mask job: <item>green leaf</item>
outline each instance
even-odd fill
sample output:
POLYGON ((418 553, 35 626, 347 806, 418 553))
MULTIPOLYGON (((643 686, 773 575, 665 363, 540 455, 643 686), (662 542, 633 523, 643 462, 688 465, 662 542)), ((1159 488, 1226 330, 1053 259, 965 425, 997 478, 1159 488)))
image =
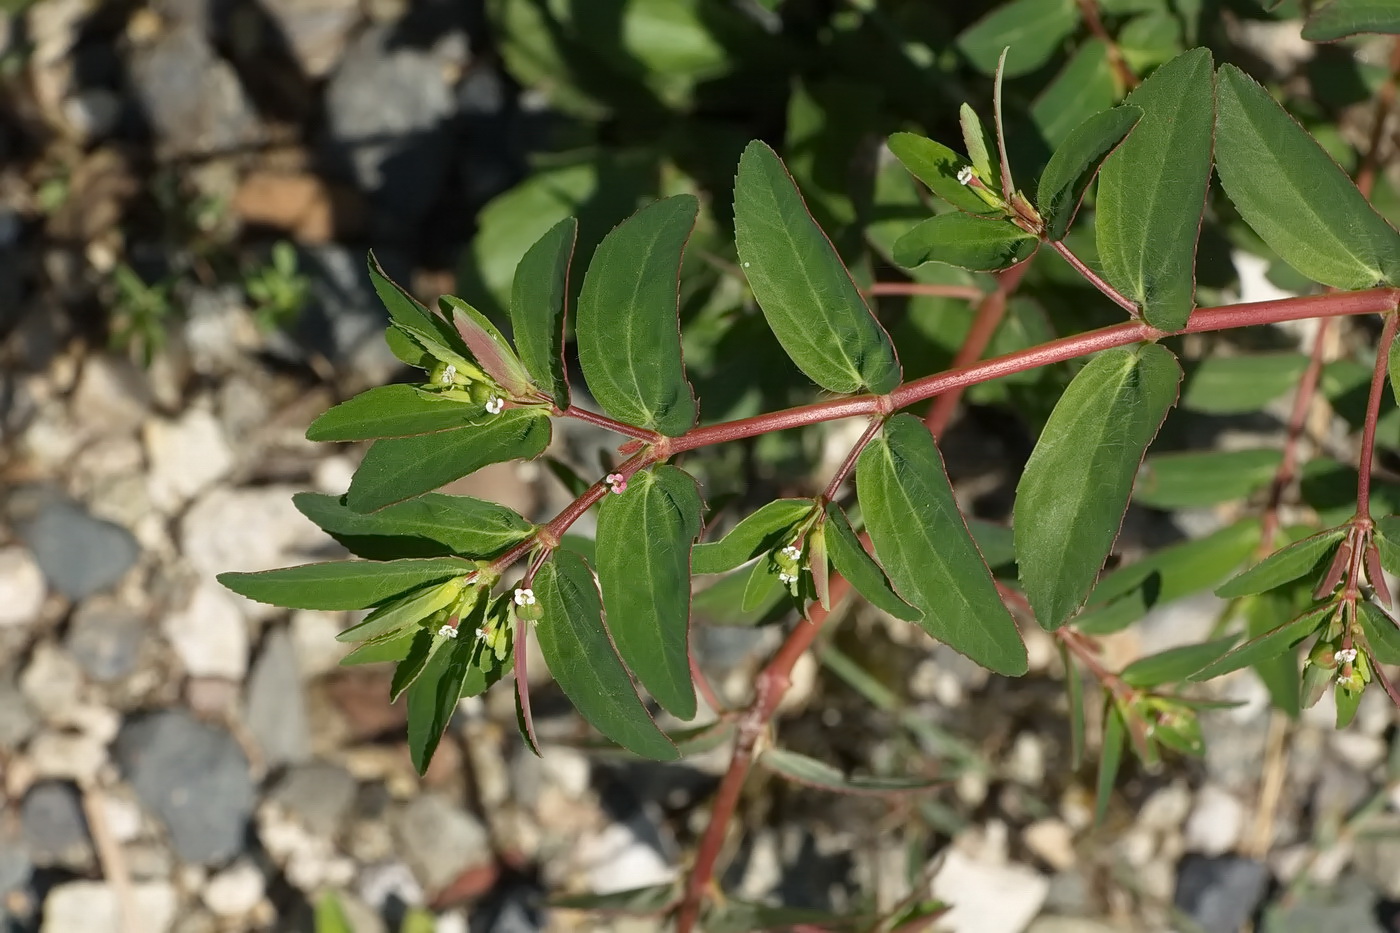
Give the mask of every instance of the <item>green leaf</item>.
POLYGON ((1391 515, 1379 519, 1373 539, 1378 549, 1383 569, 1394 575, 1400 575, 1400 516, 1391 515))
POLYGON ((695 619, 709 626, 738 627, 752 627, 776 621, 790 613, 791 603, 782 599, 787 592, 779 586, 775 576, 766 577, 771 588, 766 591, 766 598, 752 611, 744 611, 743 606, 746 591, 754 569, 746 570, 727 574, 694 594, 692 602, 692 613, 695 619))
POLYGON ((252 573, 228 572, 217 575, 217 581, 234 592, 257 601, 290 608, 338 610, 364 608, 376 605, 420 587, 475 572, 475 565, 453 558, 432 558, 389 561, 333 561, 252 573))
POLYGON ((865 387, 877 393, 887 393, 900 383, 900 368, 888 335, 876 320, 825 233, 810 214, 798 188, 777 155, 765 144, 755 140, 744 150, 735 183, 735 241, 740 261, 755 297, 778 341, 804 374, 831 392, 850 393, 865 387))
POLYGON ((1215 355, 1186 364, 1187 375, 1180 405, 1183 409, 1212 414, 1235 414, 1256 412, 1269 402, 1292 390, 1297 384, 1308 364, 1307 355, 1292 353, 1264 353, 1229 357, 1215 355))
POLYGON ((1364 289, 1384 281, 1395 282, 1400 271, 1400 235, 1377 213, 1331 156, 1255 81, 1228 63, 1219 71, 1215 160, 1222 186, 1246 222, 1287 264, 1314 281, 1341 289, 1364 289))
POLYGON ((408 652, 396 667, 390 685, 390 703, 396 702, 399 696, 420 676, 434 652, 441 649, 446 639, 423 626, 413 632, 408 652))
POLYGON ((561 409, 569 406, 569 385, 563 359, 565 318, 570 264, 577 236, 578 222, 570 217, 555 224, 527 251, 516 268, 510 303, 510 315, 516 347, 524 365, 534 379, 561 409))
POLYGON ((1390 615, 1370 602, 1360 601, 1358 619, 1374 660, 1384 664, 1393 665, 1400 664, 1400 628, 1390 615))
POLYGON ((1173 355, 1160 345, 1149 344, 1136 348, 1120 348, 1102 352, 1079 371, 1056 404, 1018 484, 1013 516, 1019 578, 1038 620, 1049 631, 1061 626, 1084 604, 1117 537, 1142 457, 1176 398, 1181 371, 1173 355))
POLYGON ((612 230, 597 248, 586 273, 578 301, 576 331, 580 364, 591 393, 610 416, 627 423, 675 437, 684 433, 696 422, 697 406, 683 364, 678 319, 678 278, 685 246, 697 217, 698 203, 692 195, 677 195, 648 205, 612 230))
POLYGON ((901 266, 912 268, 934 260, 974 271, 995 271, 1007 268, 1026 259, 1034 252, 1039 242, 1036 237, 1007 220, 975 217, 959 213, 950 213, 927 218, 899 238, 893 246, 893 259, 901 266))
POLYGON ((1240 573, 1215 590, 1216 595, 1226 599, 1266 592, 1308 574, 1323 562, 1345 535, 1345 529, 1333 528, 1316 534, 1282 548, 1252 567, 1240 573))
MULTIPOLYGON (((1291 593, 1287 588, 1249 597, 1242 601, 1241 610, 1246 623, 1245 634, 1247 639, 1257 637, 1302 613, 1311 601, 1310 595, 1304 587, 1294 586, 1291 593)), ((1274 706, 1291 718, 1296 719, 1300 713, 1301 685, 1297 659, 1286 653, 1254 663, 1253 668, 1266 687, 1274 706)))
POLYGON ((1162 509, 1203 507, 1245 498, 1272 480, 1282 460, 1282 452, 1273 449, 1185 452, 1149 456, 1145 461, 1133 493, 1134 500, 1144 505, 1162 509))
POLYGON ((992 671, 1017 676, 1027 671, 1027 657, 1018 632, 970 535, 952 493, 939 451, 925 426, 911 414, 898 414, 887 422, 883 431, 860 455, 857 466, 857 486, 862 512, 878 558, 899 592, 925 614, 919 623, 932 635, 992 671))
POLYGON ((456 328, 474 358, 483 370, 513 398, 527 398, 532 394, 533 386, 530 376, 504 336, 482 313, 460 298, 445 294, 439 300, 439 307, 456 328))
POLYGON ((814 501, 810 499, 778 499, 766 504, 742 520, 719 541, 702 543, 695 546, 692 552, 692 568, 694 573, 709 574, 728 571, 758 556, 772 551, 790 542, 792 528, 811 512, 814 501))
POLYGON ((740 606, 741 613, 746 615, 759 612, 789 593, 787 589, 778 579, 779 571, 771 557, 765 557, 756 562, 747 575, 740 606))
POLYGON ((1125 102, 1141 108, 1143 116, 1130 136, 1105 160, 1100 171, 1096 215, 1097 246, 1106 279, 1124 295, 1140 305, 1147 323, 1171 332, 1184 326, 1194 305, 1196 243, 1210 175, 1214 111, 1213 67, 1209 50, 1195 48, 1159 68, 1128 96, 1125 102))
POLYGON ((387 277, 371 251, 368 261, 369 274, 374 287, 394 323, 435 358, 458 365, 464 374, 474 374, 478 372, 459 336, 444 319, 431 313, 399 285, 387 277))
POLYGON ((358 623, 338 633, 336 637, 338 641, 347 642, 365 641, 386 637, 423 622, 429 617, 452 604, 462 593, 464 578, 455 578, 443 583, 423 588, 382 604, 358 623))
POLYGON ((354 930, 345 916, 338 897, 334 892, 328 891, 317 899, 314 912, 314 928, 317 933, 354 933, 354 930))
POLYGON ((980 519, 970 518, 967 523, 972 536, 988 566, 994 569, 1013 563, 1015 557, 1014 534, 1010 527, 980 519))
POLYGON ((556 550, 535 576, 534 589, 544 615, 536 628, 540 649, 557 683, 586 719, 604 735, 641 757, 657 760, 675 760, 679 754, 645 709, 603 625, 601 601, 590 569, 581 557, 567 550, 556 550))
POLYGON ((537 457, 548 445, 551 432, 549 418, 537 409, 510 409, 492 417, 484 423, 421 436, 380 439, 370 447, 351 481, 346 500, 351 510, 369 512, 434 489, 492 463, 537 457))
POLYGON ((1400 402, 1400 341, 1392 341, 1387 362, 1388 374, 1393 396, 1400 402))
POLYGON ((1063 240, 1084 194, 1102 162, 1114 148, 1120 144, 1142 117, 1142 110, 1137 107, 1126 105, 1096 114, 1077 126, 1056 149, 1040 178, 1037 193, 1037 206, 1046 224, 1046 237, 1052 241, 1063 240))
POLYGON ((877 608, 895 617, 908 621, 917 622, 922 618, 923 613, 903 600, 894 590, 883 570, 866 551, 842 510, 835 502, 827 504, 826 540, 832 566, 849 581, 853 588, 877 608))
POLYGON ((357 440, 420 435, 478 424, 490 417, 482 404, 426 391, 411 385, 395 384, 370 389, 329 409, 312 422, 306 432, 307 440, 320 442, 357 440))
POLYGON ((424 774, 460 699, 461 686, 469 671, 476 644, 475 639, 464 637, 452 639, 434 635, 435 643, 428 661, 407 690, 407 735, 411 760, 418 774, 424 774))
POLYGON ((1296 646, 1319 628, 1334 610, 1330 604, 1308 612, 1246 642, 1195 673, 1188 679, 1193 682, 1202 682, 1283 654, 1296 646))
POLYGON ((1106 45, 1099 39, 1089 39, 1081 44, 1065 66, 1031 105, 1030 111, 1033 121, 1050 148, 1058 147, 1079 123, 1112 106, 1118 93, 1106 45))
POLYGON ((1184 681, 1191 675, 1217 660, 1238 642, 1239 635, 1229 635, 1202 643, 1180 646, 1138 659, 1122 670, 1120 676, 1123 681, 1132 687, 1147 688, 1184 681))
POLYGON ((1126 730, 1121 711, 1116 703, 1110 700, 1105 702, 1106 710, 1102 736, 1102 744, 1096 789, 1095 825, 1102 825, 1121 763, 1125 744, 1126 730))
POLYGON ((943 786, 947 781, 933 781, 921 778, 909 778, 866 776, 848 776, 836 768, 808 756, 775 747, 769 747, 759 756, 758 763, 769 771, 795 782, 819 789, 847 794, 864 794, 881 796, 930 790, 943 786))
POLYGON ((941 198, 961 211, 981 215, 1002 215, 1001 211, 985 202, 959 180, 958 175, 965 168, 973 167, 969 161, 941 144, 912 133, 896 133, 889 137, 888 148, 910 172, 941 198))
POLYGON ((993 170, 992 154, 996 149, 995 142, 987 132, 976 112, 966 102, 960 106, 960 122, 965 146, 972 164, 980 176, 995 190, 1000 191, 999 170, 993 170))
POLYGON ((1073 0, 1015 0, 997 7, 960 34, 955 41, 957 47, 980 72, 994 74, 1001 52, 1009 46, 1005 67, 1005 76, 1014 77, 1034 71, 1051 58, 1077 26, 1079 19, 1078 9, 1073 0))
POLYGON ((700 531, 703 505, 694 478, 674 466, 662 465, 633 474, 623 495, 606 495, 598 514, 596 564, 608 626, 621 659, 661 706, 681 720, 691 720, 698 707, 689 665, 690 578, 691 544, 700 531))
POLYGON ((416 629, 407 629, 366 641, 347 653, 339 662, 339 666, 350 666, 373 663, 396 662, 406 657, 412 648, 417 633, 416 629))
POLYGON ((1400 34, 1400 9, 1393 0, 1331 0, 1331 2, 1313 10, 1302 30, 1302 38, 1314 42, 1328 42, 1363 33, 1400 34))
POLYGON ((403 547, 405 538, 439 544, 450 553, 473 558, 491 558, 526 539, 537 530, 535 526, 507 507, 473 497, 428 493, 368 514, 350 510, 341 497, 312 493, 297 493, 292 500, 300 512, 355 553, 367 556, 360 548, 367 548, 378 556, 403 547))
POLYGON ((433 368, 435 361, 418 340, 396 323, 392 323, 385 329, 385 340, 392 354, 406 365, 425 370, 433 368))

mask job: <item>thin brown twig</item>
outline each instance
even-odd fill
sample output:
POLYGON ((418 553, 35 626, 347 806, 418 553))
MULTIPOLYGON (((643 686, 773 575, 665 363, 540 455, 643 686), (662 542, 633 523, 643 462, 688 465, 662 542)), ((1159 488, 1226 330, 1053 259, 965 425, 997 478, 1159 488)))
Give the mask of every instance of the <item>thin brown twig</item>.
POLYGON ((1078 0, 1081 13, 1090 32, 1106 46, 1109 64, 1122 91, 1126 93, 1136 87, 1139 82, 1136 75, 1126 61, 1121 49, 1105 27, 1100 17, 1096 0, 1078 0))
POLYGON ((104 794, 95 783, 84 781, 81 788, 81 805, 93 840, 102 874, 111 886, 118 911, 118 933, 138 933, 142 930, 139 911, 126 861, 120 845, 112 835, 103 805, 104 794))
POLYGON ((875 282, 863 291, 869 297, 894 296, 919 296, 942 297, 975 301, 983 300, 985 292, 973 285, 909 282, 890 282, 875 282))

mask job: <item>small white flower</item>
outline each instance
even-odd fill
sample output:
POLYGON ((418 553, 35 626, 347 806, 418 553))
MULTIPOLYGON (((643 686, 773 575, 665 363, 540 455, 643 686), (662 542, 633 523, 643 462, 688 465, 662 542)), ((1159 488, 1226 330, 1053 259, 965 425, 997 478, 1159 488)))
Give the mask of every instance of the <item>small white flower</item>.
POLYGON ((536 598, 531 588, 515 588, 513 596, 514 601, 517 606, 535 605, 536 598))
POLYGON ((441 382, 444 384, 451 384, 454 382, 457 371, 455 365, 449 364, 444 368, 441 378, 441 382))
POLYGON ((458 633, 457 629, 450 625, 443 625, 438 631, 438 635, 443 638, 454 639, 457 637, 458 633))
POLYGON ((1341 649, 1335 652, 1336 661, 1340 664, 1350 663, 1355 661, 1358 655, 1358 650, 1355 648, 1349 648, 1345 649, 1341 649))
POLYGON ((969 166, 965 166, 958 171, 957 178, 959 183, 965 186, 970 185, 974 175, 972 168, 969 166))
POLYGON ((802 555, 801 549, 794 545, 790 545, 782 548, 782 554, 787 557, 795 561, 800 560, 802 555))
POLYGON ((479 641, 486 641, 491 635, 491 631, 488 626, 483 625, 476 630, 476 635, 479 641))
POLYGON ((791 584, 797 582, 797 576, 793 574, 789 574, 785 572, 780 572, 778 576, 781 583, 786 584, 791 584))
POLYGON ((486 411, 491 414, 498 414, 504 409, 504 399, 496 396, 492 396, 487 401, 485 405, 486 411))

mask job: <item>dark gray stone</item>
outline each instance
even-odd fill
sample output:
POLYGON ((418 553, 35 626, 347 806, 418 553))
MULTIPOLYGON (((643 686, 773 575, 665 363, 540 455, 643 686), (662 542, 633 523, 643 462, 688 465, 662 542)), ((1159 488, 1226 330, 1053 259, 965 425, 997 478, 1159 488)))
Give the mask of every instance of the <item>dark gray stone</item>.
POLYGON ((354 777, 342 767, 324 762, 314 762, 290 769, 277 783, 267 797, 268 802, 281 808, 287 814, 296 819, 312 834, 324 838, 335 838, 354 802, 358 784, 354 777))
MULTIPOLYGON (((352 373, 367 386, 386 381, 401 365, 388 349, 382 336, 390 318, 367 277, 365 253, 332 243, 304 250, 301 257, 301 268, 311 280, 310 299, 293 328, 290 337, 300 346, 323 356, 337 366, 352 373)), ((397 257, 385 251, 377 251, 376 255, 390 276, 400 280, 407 275, 408 263, 394 261, 397 257)), ((279 341, 279 335, 273 334, 271 340, 275 350, 279 341)))
POLYGON ((310 757, 310 734, 304 691, 293 643, 285 628, 277 628, 269 633, 253 666, 247 684, 245 723, 256 741, 269 767, 305 761, 310 757))
POLYGON ((130 71, 133 89, 147 119, 163 147, 172 155, 199 155, 238 150, 256 141, 260 133, 256 115, 231 67, 217 56, 198 23, 184 22, 175 25, 150 42, 137 46, 133 52, 130 71))
POLYGON ((11 751, 18 749, 36 729, 38 724, 35 714, 17 683, 17 670, 12 668, 0 669, 0 750, 11 751))
POLYGON ((44 502, 32 519, 19 525, 20 535, 31 550, 52 587, 72 600, 80 600, 116 584, 136 562, 140 554, 140 547, 132 534, 121 526, 94 517, 81 505, 70 500, 54 497, 44 502))
POLYGON ((149 633, 147 620, 139 613, 121 604, 99 598, 83 602, 75 612, 70 623, 65 642, 68 652, 91 677, 99 681, 115 681, 124 678, 134 670, 140 657, 143 644, 149 633))
POLYGON ((43 781, 30 788, 21 803, 21 820, 24 838, 30 857, 36 865, 81 868, 93 859, 92 845, 79 791, 71 783, 60 781, 43 781))
POLYGON ((1337 884, 1323 890, 1311 885, 1302 885, 1296 897, 1289 898, 1287 904, 1274 904, 1265 909, 1259 933, 1316 933, 1321 930, 1337 933, 1386 933, 1386 928, 1377 921, 1378 894, 1357 877, 1349 875, 1338 880, 1337 884))
MULTIPOLYGON (((31 876, 34 867, 33 862, 18 827, 10 824, 9 820, 0 820, 0 900, 5 895, 24 886, 31 876)), ((3 906, 0 906, 0 919, 4 919, 3 906)))
POLYGON ((1267 866, 1255 860, 1233 856, 1214 858, 1186 855, 1179 864, 1174 904, 1208 933, 1237 933, 1254 914, 1267 892, 1270 876, 1267 866))
POLYGON ((254 805, 254 788, 245 754, 229 731, 200 721, 183 711, 163 711, 142 716, 124 726, 115 743, 115 757, 124 776, 131 783, 141 803, 164 822, 177 855, 185 861, 210 864, 223 862, 242 850, 246 829, 254 805))

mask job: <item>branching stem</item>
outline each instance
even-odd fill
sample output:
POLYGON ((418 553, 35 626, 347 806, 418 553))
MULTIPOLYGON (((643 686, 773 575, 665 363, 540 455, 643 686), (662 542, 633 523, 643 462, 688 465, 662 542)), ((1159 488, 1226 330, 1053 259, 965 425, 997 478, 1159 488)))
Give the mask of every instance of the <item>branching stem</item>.
POLYGON ((1051 241, 1051 247, 1083 277, 1098 290, 1130 313, 1135 320, 1141 315, 1136 304, 1117 290, 1097 273, 1090 268, 1061 241, 1051 241))
POLYGON ((1377 348, 1358 460, 1357 520, 1370 520, 1370 493, 1374 454, 1375 435, 1384 388, 1388 375, 1388 362, 1400 315, 1391 312, 1385 316, 1385 321, 1377 348))

